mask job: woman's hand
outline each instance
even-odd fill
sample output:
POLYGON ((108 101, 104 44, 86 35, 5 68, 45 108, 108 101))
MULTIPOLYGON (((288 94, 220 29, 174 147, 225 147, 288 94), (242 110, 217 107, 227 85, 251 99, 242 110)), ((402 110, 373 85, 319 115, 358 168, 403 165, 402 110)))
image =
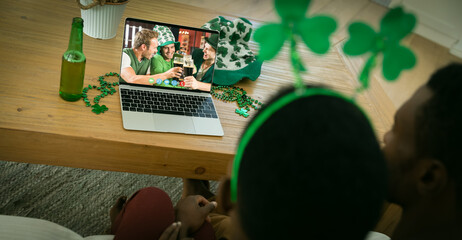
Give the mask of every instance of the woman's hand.
POLYGON ((206 83, 198 81, 192 76, 187 76, 189 77, 184 78, 185 86, 186 88, 197 89, 205 91, 210 91, 211 89, 211 83, 206 83))
POLYGON ((198 89, 200 84, 200 82, 196 80, 194 76, 189 76, 184 78, 185 86, 185 87, 193 89, 198 89))

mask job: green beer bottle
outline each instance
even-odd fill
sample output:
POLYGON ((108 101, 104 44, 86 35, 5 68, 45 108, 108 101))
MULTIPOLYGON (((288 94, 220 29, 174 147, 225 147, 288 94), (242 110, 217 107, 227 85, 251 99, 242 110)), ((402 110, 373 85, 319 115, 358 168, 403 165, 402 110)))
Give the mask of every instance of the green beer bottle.
POLYGON ((62 59, 61 76, 59 93, 62 98, 67 101, 76 101, 80 99, 82 94, 85 71, 86 58, 82 51, 83 31, 83 19, 79 17, 75 17, 73 20, 70 38, 68 48, 66 52, 63 55, 62 59))

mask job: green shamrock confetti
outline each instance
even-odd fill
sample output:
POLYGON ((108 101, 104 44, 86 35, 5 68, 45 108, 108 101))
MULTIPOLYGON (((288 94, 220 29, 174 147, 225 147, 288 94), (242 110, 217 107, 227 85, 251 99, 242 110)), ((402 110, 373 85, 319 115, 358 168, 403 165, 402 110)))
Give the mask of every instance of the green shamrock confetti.
POLYGON ((96 104, 91 107, 93 108, 92 111, 93 112, 97 114, 103 113, 109 109, 105 106, 107 105, 103 105, 101 106, 98 104, 96 104))
POLYGON ((329 49, 330 45, 329 38, 336 28, 336 22, 333 18, 326 16, 305 17, 309 5, 311 0, 275 0, 275 7, 277 12, 281 18, 281 23, 272 23, 264 25, 255 31, 254 37, 255 41, 259 43, 260 47, 259 57, 263 60, 269 60, 275 57, 279 52, 286 40, 290 40, 291 52, 291 60, 293 67, 293 71, 296 79, 295 86, 301 88, 304 86, 300 73, 306 71, 299 55, 296 50, 297 36, 301 38, 308 48, 315 53, 320 54, 325 54, 329 49))
POLYGON ((246 118, 250 115, 246 112, 248 111, 244 108, 240 108, 242 109, 236 109, 235 112, 239 114, 239 115, 244 117, 246 118))
POLYGON ((396 80, 402 71, 406 69, 410 69, 414 67, 416 63, 416 58, 413 52, 408 48, 400 45, 400 41, 406 36, 411 33, 416 24, 416 18, 413 14, 405 13, 401 7, 396 7, 388 12, 382 19, 380 25, 380 32, 376 33, 369 25, 361 22, 356 22, 351 24, 348 29, 350 36, 349 40, 345 44, 343 50, 346 55, 356 56, 371 52, 371 54, 364 67, 359 77, 361 85, 358 91, 368 88, 369 84, 369 74, 376 64, 376 58, 381 52, 383 55, 383 74, 386 80, 391 81, 396 80))

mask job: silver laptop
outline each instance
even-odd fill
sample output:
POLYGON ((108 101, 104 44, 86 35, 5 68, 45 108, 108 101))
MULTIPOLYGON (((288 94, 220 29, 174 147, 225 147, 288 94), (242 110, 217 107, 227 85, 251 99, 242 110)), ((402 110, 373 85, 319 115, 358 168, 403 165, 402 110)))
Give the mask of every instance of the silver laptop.
MULTIPOLYGON (((202 135, 223 136, 224 133, 210 93, 214 67, 208 68, 209 73, 200 69, 201 58, 204 54, 204 48, 210 49, 209 39, 218 38, 218 31, 213 31, 131 18, 126 18, 122 50, 120 86, 119 85, 122 113, 123 127, 128 130, 133 130, 180 133, 202 135), (140 43, 143 38, 141 33, 149 32, 144 29, 160 31, 159 37, 165 37, 160 41, 170 45, 172 41, 164 41, 173 35, 175 50, 174 58, 169 58, 172 54, 166 49, 164 55, 158 53, 151 55, 152 49, 140 43), (183 67, 184 70, 181 77, 166 78, 165 74, 158 71, 166 71, 174 60, 176 67, 183 67), (192 75, 196 81, 203 80, 200 88, 187 87, 191 81, 191 76, 186 82, 185 78, 192 75), (155 64, 163 62, 164 68, 159 70, 160 64, 155 64), (191 74, 191 65, 193 69, 191 74)), ((209 59, 212 54, 205 54, 209 59)))

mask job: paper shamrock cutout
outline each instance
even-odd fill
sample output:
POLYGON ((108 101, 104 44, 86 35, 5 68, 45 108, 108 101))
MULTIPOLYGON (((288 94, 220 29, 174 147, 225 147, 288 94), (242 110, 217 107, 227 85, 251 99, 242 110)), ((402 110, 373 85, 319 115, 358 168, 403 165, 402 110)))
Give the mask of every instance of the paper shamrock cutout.
POLYGON ((306 70, 296 50, 296 45, 297 41, 296 36, 299 36, 311 51, 318 54, 325 54, 328 50, 330 46, 329 38, 336 28, 336 22, 333 18, 326 16, 305 17, 310 1, 311 0, 275 0, 275 7, 277 12, 281 18, 281 23, 272 23, 264 25, 255 31, 254 36, 254 40, 259 43, 260 47, 259 57, 263 60, 270 60, 276 56, 284 44, 285 40, 290 40, 291 46, 291 59, 296 80, 295 87, 302 87, 303 83, 300 74, 306 70))
POLYGON ((361 85, 361 90, 369 87, 369 76, 372 69, 375 65, 377 56, 381 53, 383 54, 383 73, 386 80, 391 81, 397 79, 401 72, 406 69, 410 69, 414 67, 416 63, 416 58, 413 52, 408 48, 400 45, 400 41, 406 36, 411 33, 416 24, 416 19, 414 15, 409 13, 405 13, 400 6, 389 11, 382 19, 380 25, 380 30, 377 34, 368 24, 357 22, 351 24, 348 29, 350 36, 349 40, 345 44, 343 49, 345 54, 353 56, 361 55, 371 51, 371 55, 367 61, 359 77, 361 85))
POLYGON ((96 104, 91 107, 93 108, 92 111, 93 112, 97 114, 103 113, 109 109, 105 106, 107 105, 103 105, 101 106, 98 104, 96 104))

